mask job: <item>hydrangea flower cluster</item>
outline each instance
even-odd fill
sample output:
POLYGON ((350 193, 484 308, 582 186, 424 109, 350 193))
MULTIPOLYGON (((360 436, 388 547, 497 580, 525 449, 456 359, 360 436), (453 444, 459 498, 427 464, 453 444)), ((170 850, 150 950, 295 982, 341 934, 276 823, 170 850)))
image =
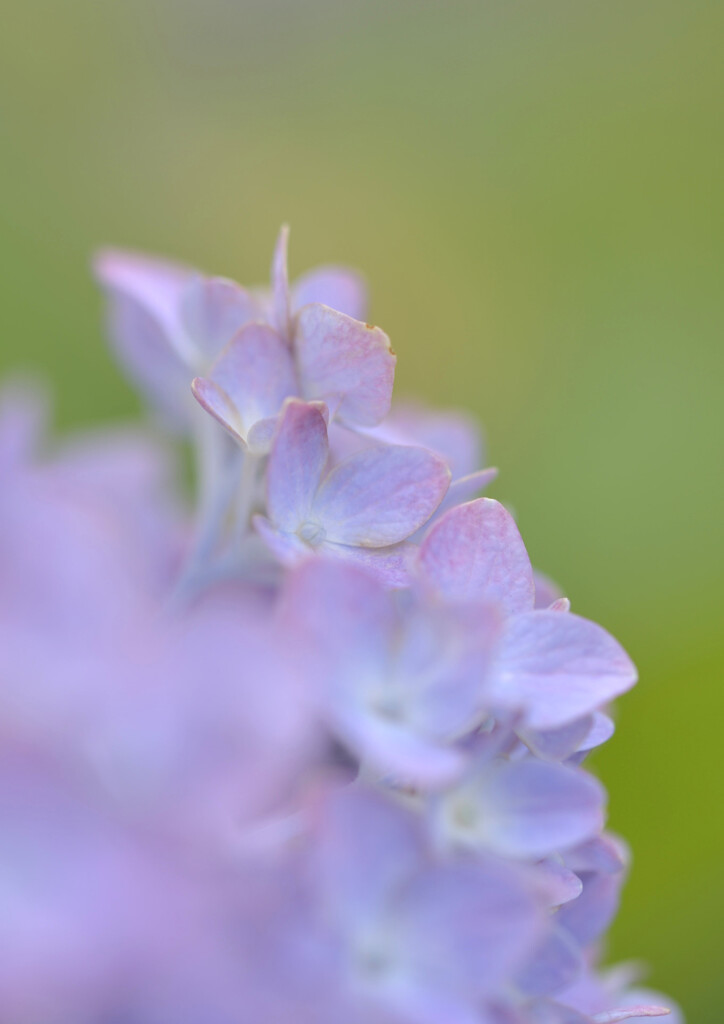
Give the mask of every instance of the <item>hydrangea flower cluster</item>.
POLYGON ((365 283, 351 271, 326 266, 289 284, 285 229, 273 257, 271 287, 248 289, 177 265, 115 250, 100 254, 94 267, 107 299, 110 338, 121 362, 162 423, 190 439, 196 454, 197 510, 190 518, 173 486, 170 452, 151 430, 100 433, 51 447, 43 440, 44 402, 32 389, 6 388, 0 410, 0 1019, 10 1024, 602 1024, 668 1014, 629 967, 600 971, 601 940, 616 910, 629 856, 622 841, 604 831, 606 792, 581 762, 614 731, 605 707, 636 682, 635 666, 603 628, 575 614, 550 581, 534 573, 514 519, 500 502, 480 495, 496 475, 482 466, 480 436, 466 416, 391 405, 395 357, 385 332, 365 322, 365 283))

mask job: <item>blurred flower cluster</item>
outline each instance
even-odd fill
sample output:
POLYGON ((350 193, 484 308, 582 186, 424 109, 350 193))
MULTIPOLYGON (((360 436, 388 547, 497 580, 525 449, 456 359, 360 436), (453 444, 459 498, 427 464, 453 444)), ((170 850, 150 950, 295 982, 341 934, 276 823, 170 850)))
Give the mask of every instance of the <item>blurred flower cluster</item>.
POLYGON ((496 500, 479 496, 496 474, 483 466, 479 431, 465 416, 391 404, 395 357, 384 331, 365 323, 365 283, 351 271, 326 266, 289 285, 285 229, 273 257, 271 287, 250 289, 178 265, 113 250, 100 254, 94 267, 107 299, 110 337, 121 362, 166 430, 100 432, 53 446, 45 439, 43 398, 30 389, 5 388, 0 420, 0 1023, 13 1024, 600 1024, 665 1014, 656 995, 640 989, 635 968, 598 969, 602 937, 615 913, 628 859, 624 843, 604 831, 605 791, 580 765, 614 730, 605 706, 635 683, 635 668, 619 644, 599 626, 574 614, 551 582, 534 573, 512 515, 496 500), (197 496, 194 516, 179 497, 169 442, 174 434, 195 451, 197 496))

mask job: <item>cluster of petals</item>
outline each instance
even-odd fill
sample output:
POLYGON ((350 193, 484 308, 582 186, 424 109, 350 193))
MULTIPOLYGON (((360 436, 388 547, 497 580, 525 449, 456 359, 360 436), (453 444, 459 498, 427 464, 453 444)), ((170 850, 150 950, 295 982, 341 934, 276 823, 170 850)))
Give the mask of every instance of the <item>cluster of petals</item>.
POLYGON ((360 276, 341 268, 323 267, 289 285, 285 229, 273 254, 271 287, 249 289, 163 261, 117 251, 102 252, 94 267, 107 298, 109 332, 120 361, 161 419, 185 431, 196 449, 197 509, 192 517, 175 484, 172 453, 148 431, 116 429, 51 445, 45 437, 45 401, 35 390, 5 388, 0 409, 0 1017, 17 1024, 587 1024, 661 1017, 683 1024, 678 1009, 642 987, 632 968, 600 969, 601 943, 616 912, 630 857, 623 841, 605 831, 607 794, 583 762, 614 731, 608 704, 636 683, 635 667, 619 643, 600 626, 575 614, 552 582, 534 572, 514 518, 501 502, 480 495, 496 475, 484 466, 480 434, 466 416, 391 403, 395 359, 385 333, 364 323, 366 296, 360 276))

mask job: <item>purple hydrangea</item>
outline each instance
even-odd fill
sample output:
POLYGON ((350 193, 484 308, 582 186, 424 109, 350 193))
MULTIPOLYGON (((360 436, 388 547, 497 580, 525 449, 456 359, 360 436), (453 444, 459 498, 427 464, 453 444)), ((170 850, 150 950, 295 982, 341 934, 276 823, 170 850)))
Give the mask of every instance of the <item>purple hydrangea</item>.
POLYGON ((476 425, 462 414, 391 405, 395 358, 385 333, 364 322, 367 295, 361 277, 342 268, 322 267, 289 284, 285 228, 274 251, 270 288, 247 288, 156 259, 115 251, 102 252, 94 267, 108 299, 109 332, 119 359, 163 422, 183 431, 195 448, 197 500, 192 514, 175 482, 172 453, 151 431, 128 429, 48 442, 45 397, 32 388, 7 385, 0 403, 0 1016, 15 1024, 599 1024, 681 1013, 640 986, 636 970, 599 967, 602 938, 616 912, 630 856, 622 841, 605 831, 606 793, 582 762, 614 732, 607 705, 636 682, 635 668, 620 644, 601 627, 575 614, 553 582, 534 572, 514 519, 499 501, 478 495, 493 481, 476 425))

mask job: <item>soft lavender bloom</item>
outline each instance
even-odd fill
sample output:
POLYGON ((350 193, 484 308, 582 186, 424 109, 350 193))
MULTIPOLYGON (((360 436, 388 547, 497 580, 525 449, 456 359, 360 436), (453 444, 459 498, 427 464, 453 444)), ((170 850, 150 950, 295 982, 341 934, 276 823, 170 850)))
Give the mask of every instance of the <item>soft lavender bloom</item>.
POLYGON ((442 460, 427 449, 406 446, 378 445, 358 451, 328 470, 329 455, 326 406, 291 400, 285 406, 272 446, 267 471, 267 518, 258 516, 254 523, 263 540, 282 562, 292 566, 313 551, 363 562, 376 569, 392 584, 405 583, 404 552, 396 547, 427 521, 440 503, 449 485, 449 471, 442 460))
POLYGON ((102 253, 95 267, 109 299, 112 340, 120 359, 158 413, 194 431, 198 511, 191 517, 174 484, 176 467, 167 446, 140 430, 112 430, 47 444, 45 398, 36 388, 13 386, 0 397, 0 1015, 16 1024, 610 1024, 668 1013, 628 968, 599 969, 601 940, 617 909, 629 859, 624 844, 604 830, 606 792, 580 764, 614 732, 606 706, 635 682, 635 668, 618 643, 600 627, 574 614, 559 588, 533 571, 517 526, 503 504, 477 495, 496 475, 484 466, 480 434, 466 416, 390 404, 395 362, 386 334, 364 323, 365 289, 356 274, 325 267, 289 285, 284 228, 275 249, 269 289, 250 289, 176 265, 119 252, 102 253))

